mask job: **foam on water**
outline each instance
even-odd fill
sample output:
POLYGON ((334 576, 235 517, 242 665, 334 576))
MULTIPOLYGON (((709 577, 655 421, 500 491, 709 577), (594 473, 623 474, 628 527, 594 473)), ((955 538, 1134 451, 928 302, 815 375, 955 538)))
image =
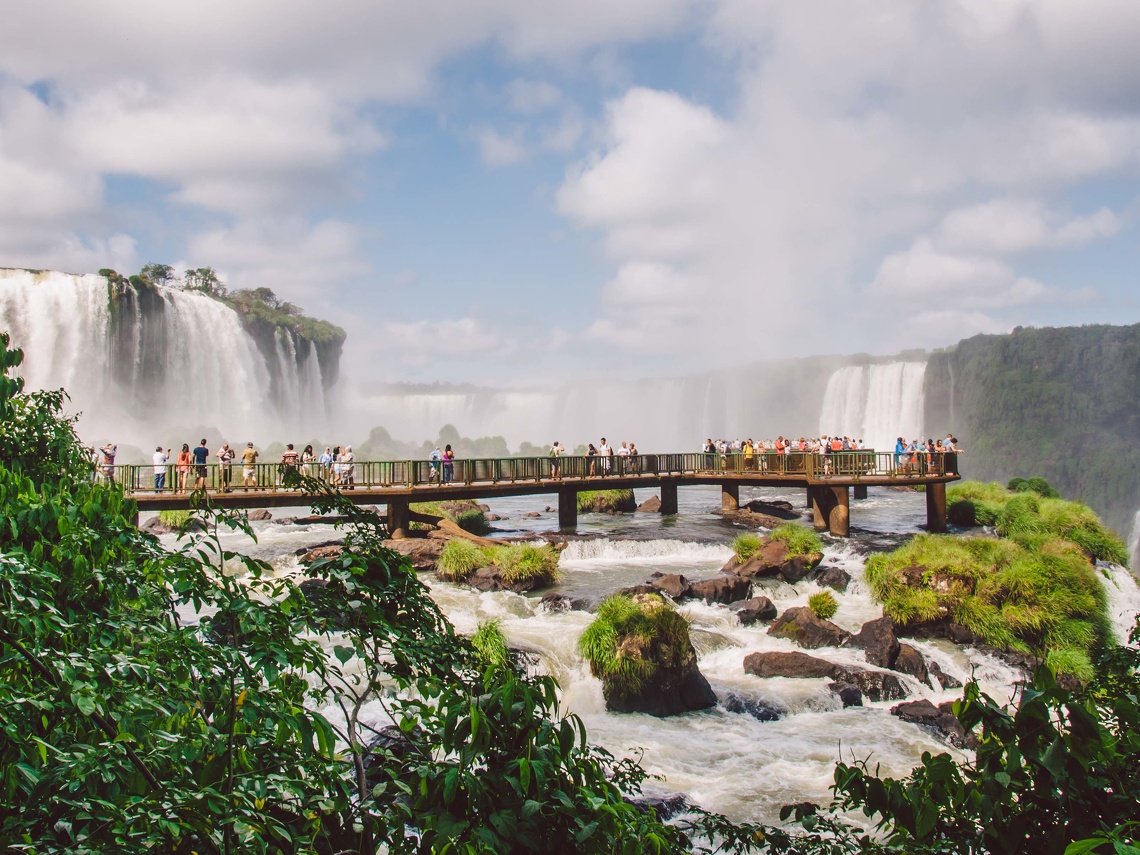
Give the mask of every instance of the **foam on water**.
POLYGON ((581 568, 611 564, 716 564, 723 565, 733 554, 729 547, 719 544, 699 544, 677 540, 613 541, 605 538, 570 542, 560 556, 560 566, 564 568, 581 568))

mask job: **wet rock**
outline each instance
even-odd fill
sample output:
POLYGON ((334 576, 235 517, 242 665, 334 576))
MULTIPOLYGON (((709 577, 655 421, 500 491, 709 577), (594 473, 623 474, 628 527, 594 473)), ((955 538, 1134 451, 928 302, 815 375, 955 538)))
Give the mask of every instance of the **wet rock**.
POLYGON ((344 545, 343 539, 328 540, 317 543, 304 546, 294 550, 293 554, 297 556, 303 556, 313 550, 323 547, 344 545))
POLYGON ((734 556, 722 569, 728 572, 747 577, 780 577, 791 584, 798 582, 816 567, 822 559, 822 553, 813 553, 807 556, 791 555, 786 544, 779 540, 765 539, 758 550, 746 562, 740 563, 734 556))
POLYGON ((850 637, 848 645, 864 649, 868 662, 881 668, 889 668, 893 666, 900 649, 900 644, 895 634, 893 621, 885 616, 865 623, 857 634, 850 637))
POLYGON ((844 708, 855 706, 861 707, 863 703, 861 690, 856 686, 847 682, 833 682, 828 684, 828 688, 840 698, 844 708))
MULTIPOLYGON (((148 532, 155 535, 178 533, 182 530, 180 527, 167 524, 160 517, 156 515, 140 525, 140 530, 148 532)), ((196 532, 205 531, 206 528, 202 521, 196 518, 191 518, 188 522, 185 530, 188 532, 196 532)))
POLYGON ((256 509, 248 511, 247 518, 250 521, 263 521, 272 520, 273 516, 269 510, 265 509, 256 509))
POLYGON ((962 688, 963 684, 960 680, 944 671, 936 661, 930 661, 927 666, 928 674, 936 680, 942 689, 962 688))
POLYGON ((939 620, 924 621, 896 627, 896 632, 901 636, 922 639, 931 639, 940 638, 949 640, 957 644, 964 645, 975 644, 979 639, 966 627, 944 618, 939 620))
POLYGON ((921 725, 937 732, 953 745, 964 748, 976 747, 977 741, 973 734, 967 733, 961 723, 953 714, 952 709, 936 706, 927 699, 897 705, 891 709, 891 714, 905 721, 921 725))
POLYGON ((845 668, 840 670, 840 679, 858 687, 869 700, 874 701, 905 699, 909 694, 901 680, 894 674, 889 672, 866 669, 853 669, 845 668))
POLYGON ((834 663, 799 652, 768 651, 748 654, 745 658, 743 668, 746 673, 761 677, 818 678, 822 677, 835 678, 842 670, 834 663))
POLYGON ((913 565, 903 568, 899 573, 902 583, 910 587, 920 587, 924 586, 924 576, 928 569, 919 565, 913 565))
POLYGON ((274 518, 272 522, 277 525, 292 525, 298 519, 295 517, 289 517, 274 518))
POLYGON ((636 511, 646 513, 659 513, 661 509, 661 501, 659 497, 655 495, 637 506, 636 511))
POLYGON ((925 659, 917 649, 908 644, 901 644, 899 652, 892 669, 913 676, 922 683, 929 685, 929 678, 925 659))
POLYGON ((466 582, 475 589, 486 592, 509 590, 518 593, 525 593, 541 587, 540 580, 532 578, 524 578, 509 584, 503 581, 500 568, 495 567, 485 567, 476 569, 466 582))
POLYGON ((341 515, 325 515, 313 514, 308 516, 287 518, 283 520, 274 520, 274 522, 281 523, 286 522, 297 525, 334 525, 338 523, 346 523, 350 522, 349 517, 341 515))
POLYGON ((632 597, 640 595, 650 594, 659 595, 664 593, 661 589, 649 584, 641 584, 619 589, 616 593, 620 595, 628 596, 632 597))
POLYGON ((542 514, 536 511, 522 513, 522 517, 531 519, 536 518, 541 518, 542 514))
POLYGON ((832 567, 827 567, 818 569, 814 576, 814 581, 821 586, 828 587, 838 592, 842 593, 846 591, 851 581, 851 576, 847 572, 840 568, 832 567))
POLYGON ((489 513, 485 513, 484 520, 492 522, 497 521, 501 521, 508 518, 497 514, 489 513))
POLYGON ((632 490, 605 490, 579 494, 579 511, 585 513, 605 513, 616 514, 636 511, 637 507, 636 501, 632 490))
POLYGON ((708 603, 715 603, 728 604, 747 599, 751 593, 751 583, 748 579, 741 577, 722 577, 690 583, 686 592, 686 596, 699 598, 708 603))
POLYGON ((707 680, 698 668, 696 653, 689 638, 685 637, 681 643, 664 647, 635 636, 626 636, 619 639, 619 648, 625 656, 653 660, 657 666, 652 678, 633 691, 621 689, 617 682, 603 678, 603 694, 608 711, 616 712, 642 712, 659 718, 716 706, 716 696, 707 680))
POLYGON ((555 508, 551 506, 547 506, 543 509, 546 513, 550 513, 557 512, 555 508))
POLYGON ((746 714, 761 722, 776 721, 782 717, 782 711, 758 699, 738 694, 731 694, 722 700, 722 707, 728 712, 746 714))
POLYGON ((930 579, 929 587, 937 593, 945 595, 957 592, 963 594, 973 594, 976 587, 976 580, 968 576, 943 572, 935 572, 930 579))
POLYGON ((777 616, 777 609, 768 597, 758 596, 750 599, 734 603, 730 607, 744 625, 749 625, 758 621, 774 620, 777 616))
POLYGON ((541 597, 540 605, 540 609, 549 613, 558 613, 572 610, 573 604, 571 598, 565 595, 554 592, 548 592, 541 597))
POLYGON ((419 572, 434 571, 440 554, 447 541, 427 538, 404 538, 406 539, 386 540, 383 545, 410 559, 415 570, 419 572))
POLYGON ((838 647, 851 637, 849 633, 829 621, 819 619, 808 607, 795 607, 785 611, 768 630, 768 634, 774 637, 786 638, 794 641, 802 647, 813 649, 828 646, 838 647))
POLYGON ((654 573, 647 581, 652 586, 664 592, 676 601, 686 595, 690 586, 688 581, 683 575, 654 573))
POLYGON ((490 506, 484 503, 477 503, 476 506, 479 510, 483 511, 485 514, 490 511, 490 506))
POLYGON ((335 558, 340 556, 344 550, 344 545, 342 543, 328 545, 318 546, 309 550, 302 555, 299 560, 301 564, 308 564, 318 560, 335 558))
POLYGON ((781 500, 772 501, 752 500, 744 506, 748 511, 773 516, 785 520, 797 520, 801 513, 789 502, 781 500))
POLYGON ((368 785, 373 788, 384 781, 376 770, 385 764, 406 759, 416 748, 412 740, 422 735, 423 729, 416 725, 410 734, 404 733, 398 725, 389 725, 380 729, 365 746, 362 760, 368 785))
POLYGON ((692 806, 687 796, 683 794, 672 794, 667 796, 653 797, 640 796, 636 797, 627 797, 626 801, 643 813, 647 813, 651 808, 655 811, 658 819, 667 820, 678 814, 688 811, 692 806))

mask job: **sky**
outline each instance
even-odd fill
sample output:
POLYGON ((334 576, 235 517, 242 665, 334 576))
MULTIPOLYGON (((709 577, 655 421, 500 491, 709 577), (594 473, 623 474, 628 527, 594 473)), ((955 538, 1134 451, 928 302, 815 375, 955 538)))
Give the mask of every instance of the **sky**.
POLYGON ((0 30, 0 266, 133 273, 148 262, 213 267, 230 287, 262 287, 346 328, 345 373, 354 384, 453 382, 507 387, 593 377, 667 376, 817 353, 887 353, 949 346, 963 337, 1027 326, 1140 322, 1140 4, 1132 0, 620 0, 388 0, 195 2, 10 0, 0 30))

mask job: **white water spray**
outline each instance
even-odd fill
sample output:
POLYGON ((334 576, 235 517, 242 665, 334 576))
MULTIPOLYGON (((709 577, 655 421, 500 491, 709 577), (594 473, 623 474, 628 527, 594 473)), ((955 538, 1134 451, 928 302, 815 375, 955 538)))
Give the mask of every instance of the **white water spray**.
POLYGON ((921 438, 923 429, 924 383, 926 362, 895 362, 881 365, 849 366, 836 370, 829 380, 825 394, 819 424, 820 433, 826 435, 841 435, 863 440, 867 446, 882 450, 892 450, 899 435, 908 440, 921 438))

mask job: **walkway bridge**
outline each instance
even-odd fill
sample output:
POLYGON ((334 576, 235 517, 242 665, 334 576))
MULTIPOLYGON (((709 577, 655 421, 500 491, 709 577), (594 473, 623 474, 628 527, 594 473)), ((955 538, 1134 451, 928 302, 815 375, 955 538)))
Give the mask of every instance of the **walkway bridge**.
MULTIPOLYGON (((356 504, 384 504, 387 509, 387 525, 392 538, 406 537, 410 528, 410 504, 417 502, 490 498, 538 494, 557 494, 560 529, 577 529, 577 495, 580 491, 653 487, 660 489, 661 514, 677 514, 679 487, 713 484, 721 489, 722 509, 737 510, 740 487, 805 488, 816 530, 848 536, 851 492, 863 499, 869 486, 925 486, 928 531, 946 531, 946 483, 959 479, 956 453, 905 455, 871 451, 849 451, 827 455, 812 453, 765 453, 746 458, 743 454, 691 453, 601 457, 528 457, 455 460, 450 467, 428 461, 354 461, 350 483, 342 476, 342 493, 356 504)), ((306 505, 306 500, 297 489, 283 487, 285 468, 281 463, 256 464, 246 486, 241 463, 206 465, 206 490, 213 505, 226 508, 261 508, 306 505)), ((114 474, 141 511, 190 509, 190 493, 177 491, 180 473, 175 465, 164 466, 165 488, 156 490, 154 465, 121 465, 114 474)), ((298 467, 311 475, 333 482, 333 469, 313 465, 298 467)), ((185 484, 192 491, 199 467, 191 466, 185 484)))

